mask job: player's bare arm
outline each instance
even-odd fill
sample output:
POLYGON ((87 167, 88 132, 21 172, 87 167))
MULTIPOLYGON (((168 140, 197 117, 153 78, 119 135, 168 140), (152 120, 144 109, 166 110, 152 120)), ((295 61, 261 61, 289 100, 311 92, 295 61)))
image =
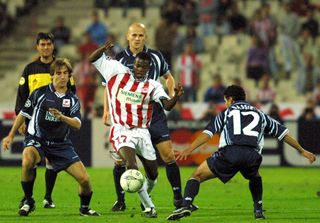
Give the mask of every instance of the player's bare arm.
POLYGON ((166 74, 162 76, 165 80, 166 86, 168 90, 169 96, 172 97, 174 96, 175 90, 174 92, 175 86, 175 81, 171 73, 170 72, 166 73, 166 74))
POLYGON ((49 112, 53 115, 59 120, 67 124, 71 127, 78 130, 81 128, 81 123, 77 118, 73 118, 63 115, 62 112, 54 108, 49 108, 49 112))
POLYGON ((287 134, 284 138, 284 141, 288 144, 294 148, 303 156, 308 159, 310 163, 312 163, 316 160, 316 156, 312 153, 306 150, 300 145, 298 141, 291 136, 292 135, 287 134))
POLYGON ((110 117, 110 115, 108 103, 108 92, 107 88, 105 88, 104 99, 104 108, 103 115, 102 119, 104 124, 107 126, 111 126, 110 117))
POLYGON ((103 53, 107 53, 108 56, 112 56, 111 48, 113 47, 113 43, 111 41, 107 41, 105 45, 99 48, 90 55, 89 59, 92 64, 94 62, 101 57, 103 53))
POLYGON ((210 135, 209 135, 205 133, 201 133, 191 144, 189 147, 189 148, 182 150, 175 150, 174 152, 177 160, 184 160, 196 149, 207 142, 211 139, 210 135))
POLYGON ((169 100, 165 99, 162 100, 162 102, 164 109, 168 111, 172 109, 176 103, 179 98, 180 97, 182 96, 184 92, 183 88, 179 82, 178 85, 175 89, 174 88, 175 93, 173 97, 169 100))
POLYGON ((25 121, 25 117, 23 116, 19 113, 15 120, 13 125, 8 135, 8 136, 3 139, 3 148, 4 150, 8 150, 16 133, 20 127, 25 121))

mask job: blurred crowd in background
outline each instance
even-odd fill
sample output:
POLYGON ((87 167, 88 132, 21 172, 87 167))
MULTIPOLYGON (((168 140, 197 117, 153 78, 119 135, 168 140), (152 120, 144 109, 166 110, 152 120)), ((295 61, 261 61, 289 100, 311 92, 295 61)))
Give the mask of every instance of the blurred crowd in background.
MULTIPOLYGON (((269 1, 263 0, 254 0, 259 2, 252 15, 247 15, 240 11, 237 5, 241 3, 244 8, 249 6, 253 0, 164 0, 160 6, 160 19, 159 24, 155 24, 154 48, 160 50, 173 71, 176 82, 180 82, 185 90, 185 94, 172 112, 168 114, 168 119, 175 120, 193 120, 192 114, 184 108, 184 103, 203 102, 208 104, 208 110, 204 112, 201 119, 205 120, 217 113, 216 107, 224 103, 223 92, 228 84, 237 84, 245 87, 244 82, 252 80, 256 89, 254 95, 251 89, 246 89, 248 101, 257 105, 271 104, 269 113, 280 120, 277 96, 279 90, 286 90, 278 87, 281 81, 294 81, 295 92, 305 98, 305 108, 300 117, 310 120, 318 119, 314 108, 320 104, 320 75, 319 58, 320 52, 319 41, 319 19, 320 2, 304 0, 282 0, 274 1, 278 6, 278 12, 273 12, 269 1), (235 77, 226 84, 220 69, 210 73, 202 73, 203 65, 200 54, 209 53, 205 46, 205 39, 213 37, 217 40, 219 46, 225 37, 231 35, 236 36, 239 45, 242 45, 243 37, 250 38, 250 46, 246 49, 245 62, 245 77, 235 77), (211 85, 200 95, 198 90, 202 87, 201 75, 210 75, 211 85), (183 27, 184 32, 179 31, 183 27)), ((86 117, 92 117, 101 115, 103 101, 95 102, 96 89, 102 84, 100 76, 88 60, 88 55, 108 40, 112 40, 115 46, 113 49, 115 54, 128 47, 119 43, 115 34, 110 32, 110 28, 105 21, 110 19, 109 14, 113 7, 123 7, 123 19, 126 19, 129 9, 137 7, 141 9, 141 16, 145 17, 145 11, 148 6, 144 0, 94 0, 95 8, 91 15, 91 24, 83 29, 81 41, 77 42, 78 61, 74 62, 74 73, 77 89, 77 93, 82 102, 82 110, 86 117), (99 14, 97 10, 103 10, 104 18, 99 14)), ((7 1, 0 1, 0 39, 9 37, 15 25, 23 16, 28 14, 41 0, 25 0, 24 7, 18 8, 14 17, 7 12, 7 1)), ((55 37, 56 56, 59 56, 60 49, 66 44, 70 44, 73 37, 72 29, 66 25, 64 20, 67 15, 59 15, 47 31, 53 33, 55 37)), ((218 54, 214 57, 223 56, 218 54)), ((123 38, 127 33, 123 33, 123 38)))

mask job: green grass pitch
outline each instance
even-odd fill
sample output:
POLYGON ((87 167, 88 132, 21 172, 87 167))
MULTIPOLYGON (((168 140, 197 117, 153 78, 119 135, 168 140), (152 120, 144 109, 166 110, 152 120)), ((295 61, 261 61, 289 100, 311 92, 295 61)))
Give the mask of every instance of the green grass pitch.
MULTIPOLYGON (((36 210, 27 217, 21 217, 17 216, 19 199, 23 196, 20 184, 20 168, 0 168, 0 222, 9 223, 18 223, 22 222, 43 223, 86 222, 90 223, 123 222, 145 223, 154 222, 169 222, 165 219, 173 209, 172 194, 164 169, 160 168, 158 183, 152 193, 152 197, 157 208, 158 214, 158 219, 147 219, 140 216, 140 203, 136 194, 126 194, 127 211, 119 213, 109 211, 115 200, 112 172, 112 168, 88 168, 94 192, 90 207, 102 213, 102 217, 82 217, 78 215, 79 202, 77 184, 70 176, 63 172, 58 175, 53 197, 57 208, 49 210, 41 207, 44 193, 44 169, 39 167, 35 185, 34 196, 36 203, 36 210)), ((290 223, 313 222, 320 222, 320 199, 315 195, 320 188, 320 178, 319 169, 315 168, 261 168, 261 174, 263 178, 264 192, 263 198, 266 218, 265 222, 290 223)), ((201 183, 200 192, 194 202, 201 208, 190 216, 179 221, 189 223, 234 222, 254 222, 252 210, 252 203, 247 181, 239 174, 225 185, 216 179, 201 183)), ((195 167, 181 168, 181 172, 183 187, 195 167)))

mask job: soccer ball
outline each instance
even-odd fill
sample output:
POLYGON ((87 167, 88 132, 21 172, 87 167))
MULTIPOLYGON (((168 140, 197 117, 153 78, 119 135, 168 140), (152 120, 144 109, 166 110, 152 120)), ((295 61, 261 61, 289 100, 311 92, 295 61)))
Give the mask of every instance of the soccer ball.
POLYGON ((128 169, 130 170, 126 170, 122 175, 120 179, 120 184, 123 190, 130 193, 134 193, 138 191, 142 188, 144 181, 145 180, 143 174, 139 171, 135 169, 128 169))

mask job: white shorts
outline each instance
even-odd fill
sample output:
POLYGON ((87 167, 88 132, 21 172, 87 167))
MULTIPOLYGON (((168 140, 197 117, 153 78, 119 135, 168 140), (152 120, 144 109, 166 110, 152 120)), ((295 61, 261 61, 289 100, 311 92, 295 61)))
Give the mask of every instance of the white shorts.
POLYGON ((116 152, 119 152, 120 148, 125 147, 129 147, 135 149, 136 153, 137 154, 143 157, 148 160, 156 160, 156 154, 151 141, 151 137, 149 132, 148 129, 138 128, 129 129, 123 126, 119 125, 113 125, 110 130, 109 137, 109 139, 113 147, 116 152))

